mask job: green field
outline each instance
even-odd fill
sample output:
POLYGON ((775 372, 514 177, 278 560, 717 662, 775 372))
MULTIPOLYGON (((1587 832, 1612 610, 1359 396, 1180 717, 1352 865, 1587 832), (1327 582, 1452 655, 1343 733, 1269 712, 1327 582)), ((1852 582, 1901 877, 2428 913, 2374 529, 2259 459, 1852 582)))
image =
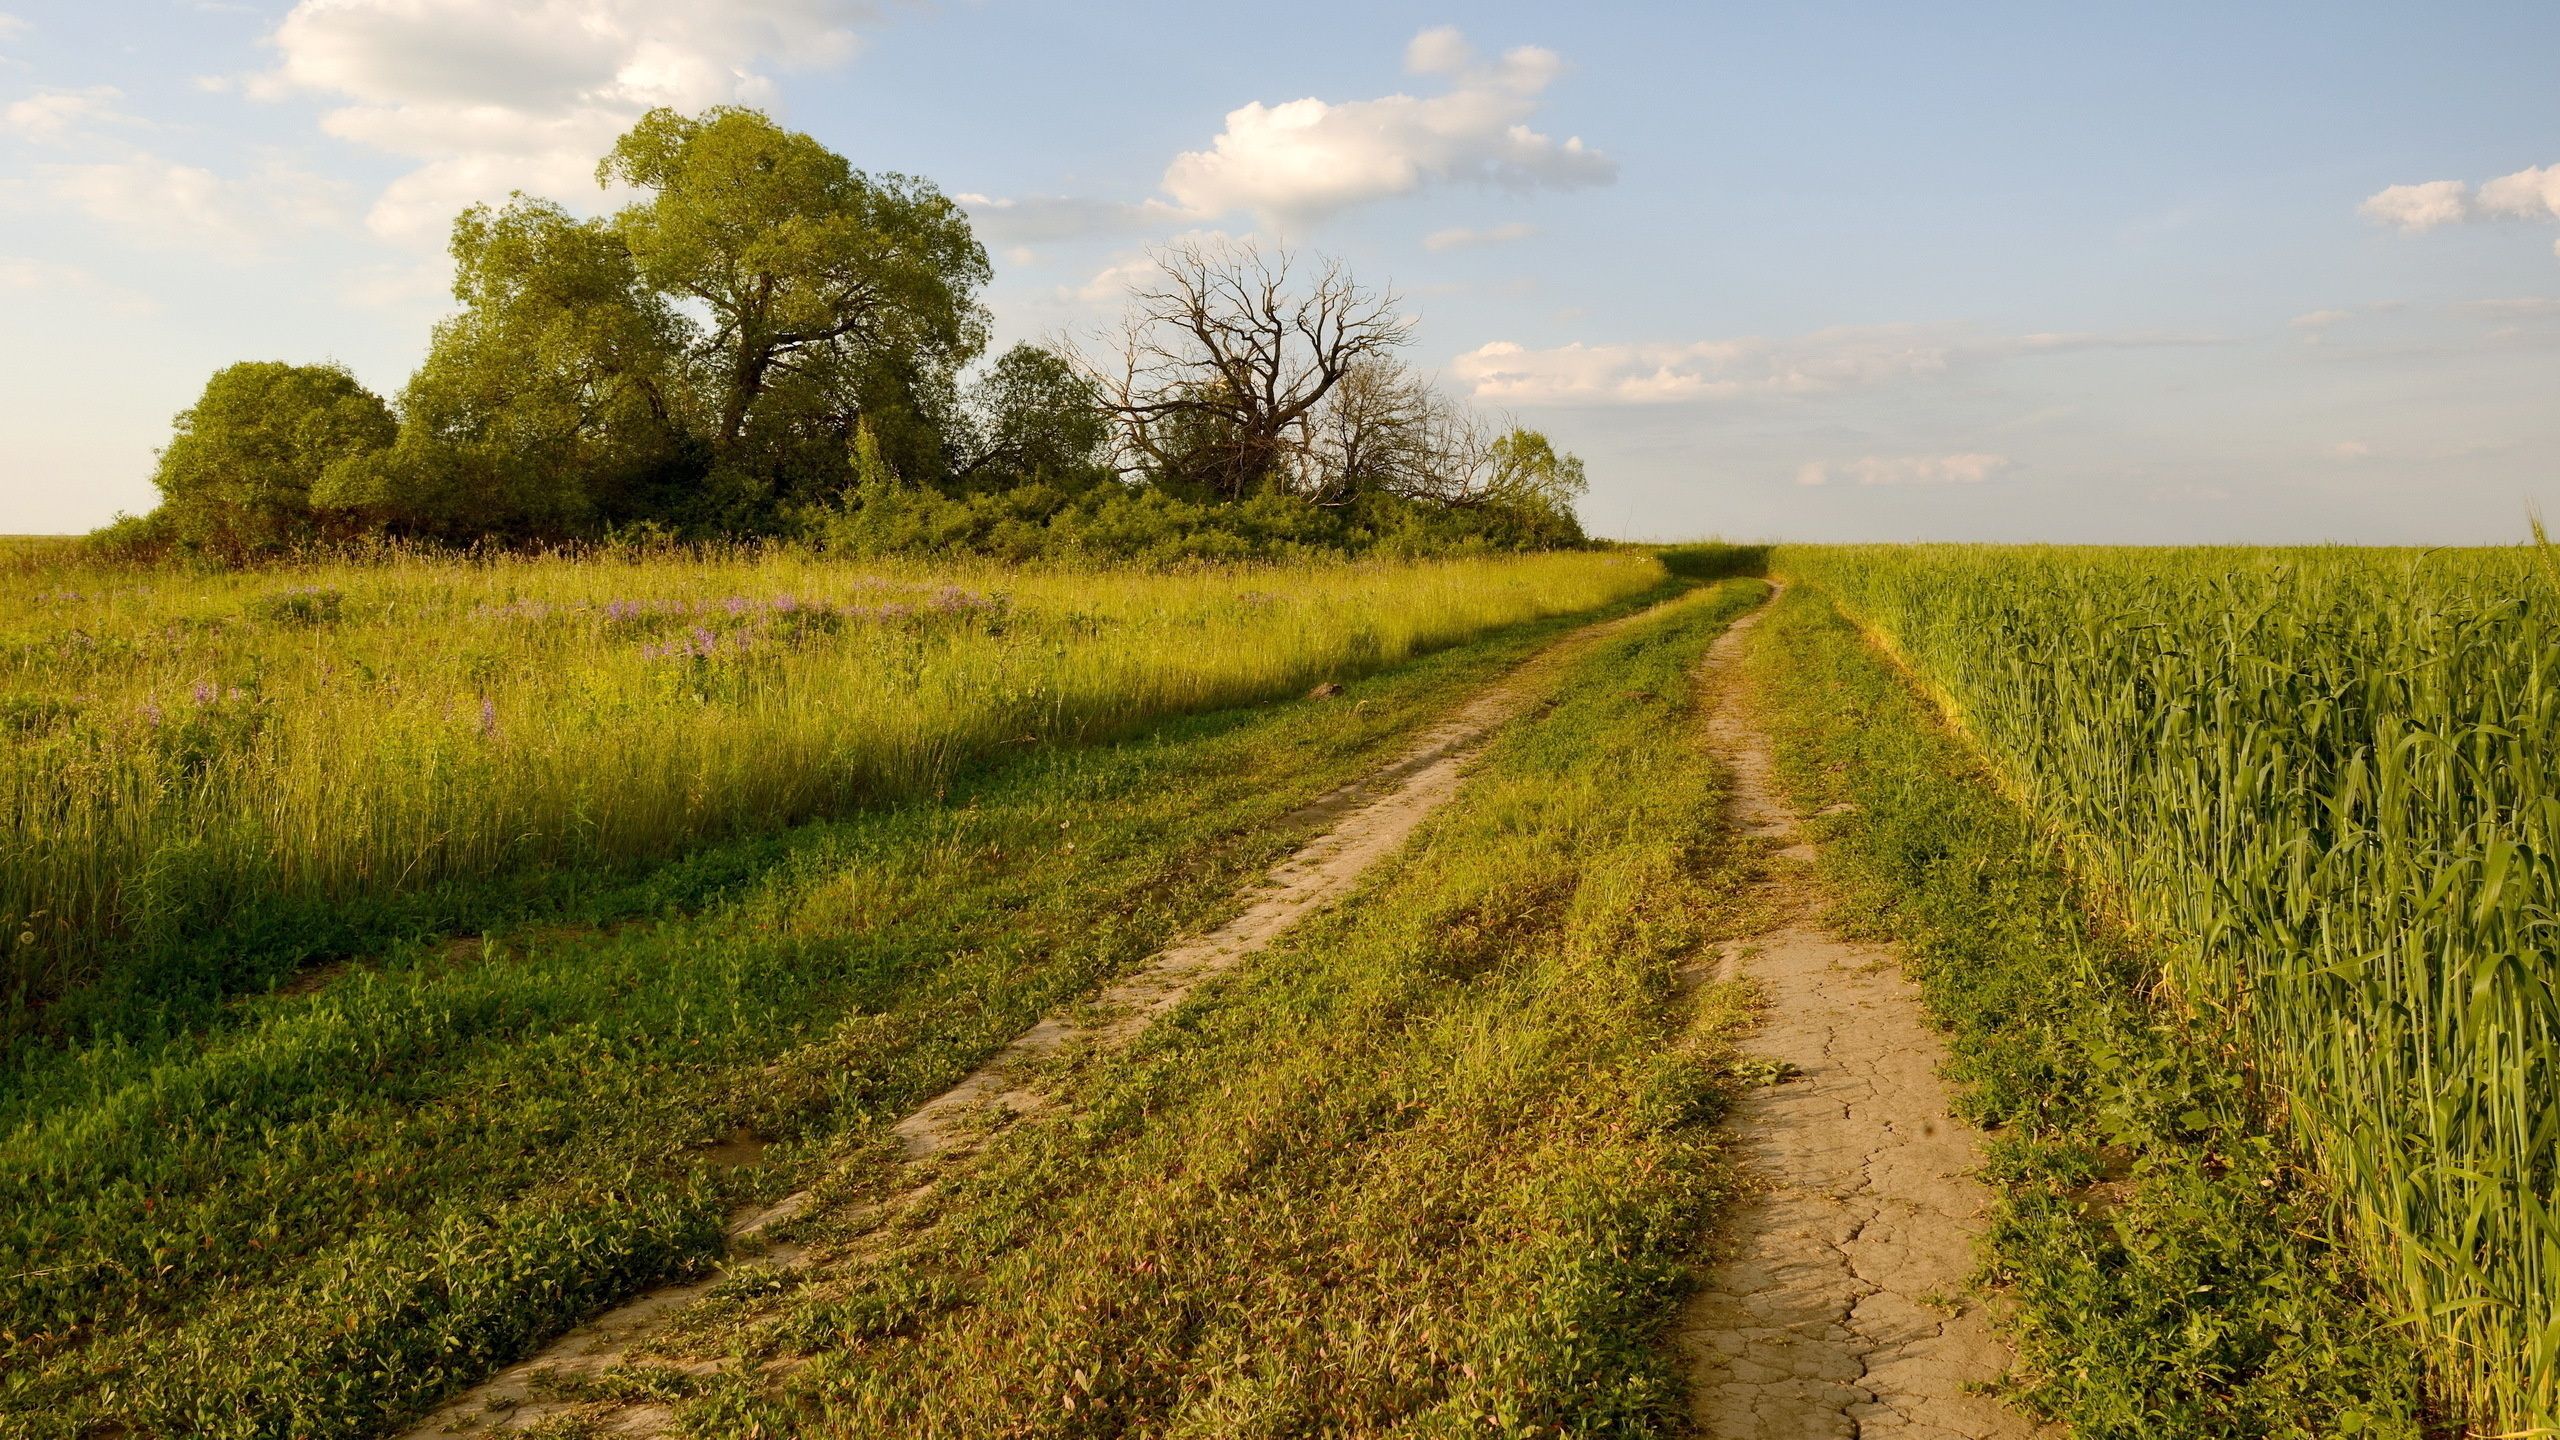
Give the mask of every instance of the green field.
POLYGON ((1830 923, 1905 951, 1999 1195, 1977 1278, 2019 1349, 2006 1397, 2087 1437, 2513 1434, 2560 1422, 2560 1113, 2551 958, 2560 800, 2547 794, 2555 575, 2537 552, 1708 546, 1443 561, 1136 570, 855 563, 784 551, 387 561, 218 573, 99 566, 44 548, 0 569, 0 789, 10 816, 0 875, 15 989, 0 1110, 0 1434, 379 1436, 618 1298, 718 1261, 739 1207, 818 1184, 795 1240, 842 1251, 821 1274, 738 1269, 680 1348, 777 1364, 754 1380, 667 1367, 629 1377, 690 1435, 1682 1435, 1689 1422, 1664 1335, 1741 1184, 1715 1120, 1763 1074, 1735 1053, 1759 1003, 1749 985, 1682 978, 1713 942, 1746 934, 1753 849, 1719 821, 1727 779, 1703 732, 1702 657, 1736 617, 1762 609, 1741 677, 1818 841, 1830 923), (895 1235, 862 1218, 895 1166, 887 1127, 1033 1022, 1235 911, 1251 880, 1313 833, 1298 807, 1402 753, 1417 732, 1567 633, 1643 612, 1549 668, 1443 809, 1353 893, 1120 1050, 1061 1066, 1055 1106, 1004 1128, 895 1235))
POLYGON ((2228 1028, 2362 1257, 2377 1300, 2425 1346, 2445 1404, 2507 1430, 2560 1423, 2560 1227, 2550 1209, 2560 1171, 2560 991, 2553 988, 2553 902, 2560 894, 2560 808, 2547 758, 2555 727, 2553 575, 2546 552, 2205 549, 2170 551, 1980 547, 1867 547, 1790 551, 1783 563, 1889 642, 2128 924, 2161 942, 2169 1001, 2228 1028))
POLYGON ((433 559, 224 574, 104 570, 27 562, 0 574, 0 730, 0 809, 12 841, 0 859, 0 939, 21 1005, 122 964, 151 964, 150 995, 260 989, 298 959, 292 938, 360 924, 443 882, 666 857, 704 839, 769 831, 860 803, 930 793, 959 767, 1010 746, 1084 742, 1153 718, 1271 700, 1326 679, 1347 680, 1521 621, 1587 609, 1652 585, 1661 572, 1643 557, 1573 554, 1496 561, 1155 573, 840 563, 744 552, 608 562, 433 559))

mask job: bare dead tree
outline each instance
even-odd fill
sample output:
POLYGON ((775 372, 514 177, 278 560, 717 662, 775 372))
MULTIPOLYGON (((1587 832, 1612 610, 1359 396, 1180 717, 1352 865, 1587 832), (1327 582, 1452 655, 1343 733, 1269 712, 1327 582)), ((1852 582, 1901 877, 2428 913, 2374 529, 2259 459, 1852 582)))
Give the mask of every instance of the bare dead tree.
POLYGON ((1244 242, 1179 242, 1154 253, 1159 278, 1137 293, 1106 361, 1084 363, 1118 425, 1114 460, 1122 470, 1201 486, 1222 499, 1237 499, 1274 480, 1299 493, 1335 504, 1346 498, 1315 454, 1322 406, 1364 363, 1384 361, 1406 342, 1407 325, 1393 292, 1370 291, 1356 284, 1338 262, 1321 261, 1300 285, 1295 256, 1244 242))

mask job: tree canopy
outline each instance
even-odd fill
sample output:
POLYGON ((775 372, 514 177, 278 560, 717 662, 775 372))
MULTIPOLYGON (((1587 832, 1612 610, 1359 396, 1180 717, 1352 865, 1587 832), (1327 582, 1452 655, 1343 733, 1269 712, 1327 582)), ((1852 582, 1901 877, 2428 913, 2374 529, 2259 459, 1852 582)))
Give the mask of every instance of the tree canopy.
POLYGON ((237 364, 216 374, 162 456, 159 510, 113 528, 116 538, 239 559, 365 533, 457 542, 541 543, 608 535, 631 525, 679 535, 806 535, 860 545, 950 545, 1026 554, 1048 536, 1128 537, 1132 526, 1194 536, 1230 523, 1282 547, 1375 543, 1577 543, 1581 466, 1534 432, 1493 426, 1397 359, 1408 325, 1392 294, 1360 287, 1341 266, 1238 245, 1175 245, 1158 254, 1158 280, 1136 288, 1125 332, 1100 362, 1069 346, 1016 345, 987 364, 989 261, 962 210, 924 179, 868 172, 751 108, 717 107, 696 116, 654 110, 616 142, 595 175, 637 195, 615 214, 584 219, 554 201, 525 195, 463 211, 451 232, 456 311, 434 328, 424 361, 388 407, 338 365, 237 364))
POLYGON ((279 362, 242 362, 217 371, 194 406, 179 414, 153 479, 163 499, 155 517, 167 536, 233 561, 270 553, 319 537, 321 523, 311 504, 314 490, 325 492, 335 475, 390 444, 398 430, 389 408, 337 363, 298 366, 279 362))

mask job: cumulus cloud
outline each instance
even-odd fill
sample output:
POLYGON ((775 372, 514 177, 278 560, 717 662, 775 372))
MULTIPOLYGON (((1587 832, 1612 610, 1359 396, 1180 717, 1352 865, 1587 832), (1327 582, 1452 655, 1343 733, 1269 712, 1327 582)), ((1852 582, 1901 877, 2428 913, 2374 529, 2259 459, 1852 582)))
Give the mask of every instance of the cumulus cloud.
POLYGON ((382 192, 367 221, 378 234, 409 241, 437 242, 460 207, 520 188, 558 195, 591 187, 593 166, 612 140, 648 109, 662 105, 692 112, 717 103, 771 104, 777 92, 760 68, 773 61, 807 68, 840 62, 858 47, 852 25, 872 12, 854 0, 301 0, 271 36, 280 64, 249 87, 264 97, 300 92, 342 96, 351 102, 326 114, 322 125, 331 134, 424 162, 382 192))
POLYGON ((2358 209, 2368 218, 2411 232, 2423 231, 2440 225, 2459 222, 2472 217, 2472 203, 2468 186, 2462 182, 2449 180, 2388 187, 2365 200, 2358 209))
POLYGON ((2021 356, 2088 350, 2219 343, 2217 337, 2167 332, 2058 333, 2005 336, 1979 334, 1966 327, 1901 324, 1869 327, 1837 327, 1794 338, 1748 337, 1681 344, 1589 345, 1578 343, 1537 351, 1509 341, 1495 341, 1458 357, 1451 369, 1481 403, 1523 405, 1614 405, 1800 397, 1934 381, 1965 368, 2021 356))
POLYGON ((1451 228, 1432 232, 1423 239, 1424 248, 1435 253, 1505 243, 1531 237, 1539 232, 1531 223, 1507 222, 1483 229, 1451 228))
POLYGON ((1979 484, 2014 466, 2014 462, 2004 455, 1977 452, 1928 456, 1866 457, 1844 462, 1810 462, 1799 469, 1796 479, 1801 486, 1823 486, 1835 478, 1863 485, 1946 484, 1979 484))
MULTIPOLYGON (((1406 47, 1407 72, 1446 79, 1446 93, 1425 97, 1404 94, 1335 103, 1311 97, 1270 105, 1257 101, 1229 112, 1208 149, 1181 153, 1170 162, 1160 182, 1164 197, 1133 205, 1043 195, 1010 201, 971 196, 965 201, 999 241, 1065 238, 1071 235, 1137 231, 1173 223, 1201 224, 1241 213, 1274 230, 1294 230, 1365 203, 1416 193, 1435 185, 1474 184, 1514 191, 1576 188, 1613 183, 1618 162, 1574 137, 1559 141, 1527 124, 1564 64, 1552 50, 1522 46, 1490 61, 1480 58, 1453 26, 1423 31, 1406 47)), ((1518 238, 1527 227, 1506 224, 1485 232, 1442 232, 1459 244, 1518 238)))
MULTIPOLYGON (((2560 218, 2560 165, 2525 169, 2483 182, 2475 192, 2462 181, 2446 180, 2389 187, 2368 198, 2359 208, 2369 218, 2412 234, 2451 224, 2560 218)), ((2554 241, 2555 253, 2560 253, 2560 241, 2554 241)))
POLYGON ((1310 97, 1270 107, 1257 101, 1230 112, 1209 150, 1179 154, 1164 172, 1163 189, 1184 210, 1205 218, 1243 211, 1278 229, 1304 224, 1369 201, 1413 193, 1433 183, 1472 182, 1519 190, 1602 185, 1615 180, 1618 163, 1573 137, 1559 142, 1525 124, 1564 65, 1556 53, 1536 47, 1516 48, 1491 63, 1481 61, 1453 27, 1424 31, 1407 46, 1407 70, 1413 74, 1449 77, 1449 92, 1424 99, 1404 94, 1333 104, 1310 97))
POLYGON ((155 313, 160 307, 152 298, 107 282, 93 273, 74 266, 26 258, 0 257, 0 290, 38 294, 73 295, 88 299, 110 312, 125 316, 141 316, 155 313))

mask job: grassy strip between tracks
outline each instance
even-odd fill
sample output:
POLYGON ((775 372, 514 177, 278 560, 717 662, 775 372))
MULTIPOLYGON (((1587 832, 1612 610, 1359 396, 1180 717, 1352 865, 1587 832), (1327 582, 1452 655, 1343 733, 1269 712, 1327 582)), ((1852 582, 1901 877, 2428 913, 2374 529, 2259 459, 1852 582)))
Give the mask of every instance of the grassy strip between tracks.
POLYGON ((2154 1003, 2158 957, 2092 919, 2047 841, 1963 745, 1816 588, 1796 586, 1759 630, 1752 667, 1776 741, 1781 774, 1805 811, 1854 807, 1814 822, 1843 928, 1904 942, 1933 1017, 1948 1030, 1966 1117, 1994 1131, 1988 1170, 2002 1197, 1988 1242, 1984 1283, 2005 1301, 2022 1360, 2015 1399, 2089 1440, 2423 1434, 2414 1349, 2366 1300, 2311 1177, 2267 1119, 2253 1072, 2221 1033, 2154 1003))
POLYGON ((887 1230, 854 1205, 799 1222, 819 1256, 806 1269, 742 1271, 689 1330, 695 1348, 761 1362, 716 1381, 634 1366, 604 1388, 674 1400, 680 1430, 694 1436, 1078 1436, 1645 1435, 1680 1431, 1680 1389, 1656 1347, 1704 1218, 1730 1181, 1712 1124, 1739 1083, 1727 1044, 1745 1016, 1739 987, 1708 985, 1682 1004, 1677 967, 1734 920, 1740 855, 1718 836, 1720 785, 1689 704, 1691 675, 1711 638, 1766 591, 1736 580, 1600 644, 1558 676, 1546 702, 1501 733, 1448 806, 1350 899, 1159 1022, 1127 1051, 1062 1063, 1059 1104, 998 1130, 983 1157, 887 1230))
POLYGON ((1584 618, 1536 623, 1354 683, 1344 699, 1176 719, 1109 746, 1045 750, 959 778, 943 802, 878 811, 695 858, 696 867, 734 859, 741 878, 701 913, 646 913, 647 887, 596 902, 622 925, 517 927, 471 944, 401 950, 312 990, 237 1002, 226 1024, 154 1044, 119 1041, 21 1056, 0 1138, 0 1433, 320 1437, 374 1434, 616 1296, 707 1259, 735 1205, 789 1190, 957 1076, 1044 1010, 1130 965, 1176 932, 1220 919, 1244 882, 1305 836, 1281 820, 1293 807, 1392 755, 1411 726, 1449 707, 1584 618), (775 1144, 753 1168, 722 1167, 715 1143, 743 1128, 775 1144))

